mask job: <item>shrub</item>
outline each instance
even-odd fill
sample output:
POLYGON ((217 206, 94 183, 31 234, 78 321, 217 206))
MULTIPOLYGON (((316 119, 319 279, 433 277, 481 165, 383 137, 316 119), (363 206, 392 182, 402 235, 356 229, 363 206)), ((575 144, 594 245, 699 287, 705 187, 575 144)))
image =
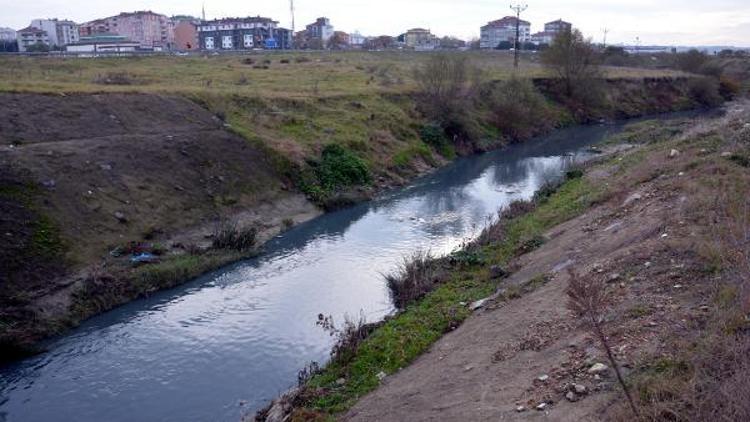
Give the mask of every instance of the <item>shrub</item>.
POLYGON ((408 305, 424 296, 428 292, 432 291, 439 282, 442 276, 442 272, 439 262, 427 251, 418 251, 408 257, 405 257, 395 272, 384 276, 395 306, 400 309, 405 309, 408 305))
POLYGON ((215 249, 234 250, 242 252, 252 250, 256 244, 258 231, 256 227, 251 227, 239 228, 236 222, 220 221, 216 226, 213 235, 212 247, 215 249))
POLYGON ((736 80, 726 75, 722 75, 719 80, 719 94, 726 100, 731 100, 738 96, 742 91, 742 85, 736 80))
POLYGON ((421 66, 415 69, 414 77, 419 87, 420 110, 431 120, 439 124, 450 137, 455 136, 472 139, 477 138, 481 132, 480 126, 476 119, 475 102, 481 85, 482 75, 481 70, 468 60, 466 56, 458 54, 435 54, 421 66))
POLYGON ((564 31, 556 37, 551 46, 542 53, 542 62, 549 68, 554 71, 563 83, 566 96, 586 104, 597 96, 591 91, 597 86, 591 82, 600 77, 600 73, 596 51, 590 40, 585 39, 580 31, 575 30, 569 31, 564 31))
POLYGON ((371 174, 365 162, 351 151, 340 145, 336 144, 332 144, 325 147, 322 153, 322 158, 315 170, 316 175, 321 187, 328 191, 334 191, 343 187, 355 185, 365 185, 371 183, 371 174))
POLYGON ((723 101, 719 93, 719 84, 717 80, 709 77, 704 77, 700 78, 694 78, 689 81, 688 89, 690 97, 699 104, 708 107, 714 107, 720 105, 723 101))
POLYGON ((525 140, 542 131, 550 129, 554 124, 553 112, 543 96, 528 79, 514 77, 509 80, 492 87, 487 96, 490 110, 492 123, 500 132, 514 140, 525 140))
POLYGON ((123 72, 109 72, 103 75, 99 75, 95 78, 94 83, 98 84, 107 85, 132 85, 136 82, 133 77, 127 73, 123 72))
POLYGON ((431 123, 423 126, 420 130, 420 137, 424 143, 432 147, 444 157, 451 158, 455 155, 455 151, 453 148, 449 139, 440 125, 435 123, 431 123))

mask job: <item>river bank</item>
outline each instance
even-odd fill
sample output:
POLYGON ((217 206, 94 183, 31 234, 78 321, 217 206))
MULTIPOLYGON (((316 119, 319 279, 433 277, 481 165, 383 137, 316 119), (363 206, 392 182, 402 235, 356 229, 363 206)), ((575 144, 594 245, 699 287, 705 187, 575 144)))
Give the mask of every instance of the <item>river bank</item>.
POLYGON ((628 144, 628 149, 609 147, 614 153, 587 167, 581 177, 576 173, 555 192, 528 205, 512 207, 485 235, 450 261, 441 260, 433 264, 446 271, 434 288, 393 318, 358 341, 350 342, 321 372, 306 373, 300 388, 257 416, 263 421, 291 415, 291 420, 414 420, 453 419, 488 420, 532 420, 543 414, 556 420, 633 420, 609 361, 595 334, 569 310, 569 279, 574 275, 601 283, 606 292, 605 328, 611 349, 635 396, 635 406, 643 420, 662 420, 666 408, 671 415, 688 420, 717 411, 733 419, 748 415, 747 403, 733 400, 730 392, 744 389, 748 366, 747 305, 747 241, 736 238, 747 230, 747 162, 750 121, 746 101, 731 106, 726 117, 638 123, 611 140, 610 145, 628 144))
MULTIPOLYGON (((499 148, 515 139, 488 124, 485 135, 476 139, 459 139, 455 145, 431 144, 424 130, 428 123, 419 111, 409 82, 393 93, 405 70, 357 69, 352 62, 353 71, 368 88, 377 91, 353 94, 312 92, 305 96, 267 95, 222 92, 211 88, 179 93, 141 93, 151 87, 147 82, 124 85, 68 85, 67 76, 60 76, 60 87, 75 86, 80 92, 51 91, 44 94, 4 93, 3 120, 14 122, 2 128, 2 204, 8 218, 3 227, 3 259, 11 269, 2 291, 3 312, 0 338, 6 358, 12 358, 41 339, 62 332, 88 318, 129 301, 184 282, 206 272, 257 253, 211 248, 219 226, 228 220, 241 229, 257 228, 256 246, 292 226, 328 211, 373 197, 442 166, 458 156, 499 148), (131 251, 156 252, 162 262, 134 268, 128 259, 131 251), (117 93, 82 93, 93 87, 117 93)), ((686 109, 701 105, 690 92, 690 77, 652 77, 606 80, 609 107, 595 110, 573 110, 555 100, 551 86, 543 77, 535 81, 556 111, 542 124, 533 121, 523 130, 529 136, 582 121, 686 109)), ((294 66, 318 70, 326 64, 302 62, 294 66)), ((237 58, 230 66, 248 67, 237 58)))

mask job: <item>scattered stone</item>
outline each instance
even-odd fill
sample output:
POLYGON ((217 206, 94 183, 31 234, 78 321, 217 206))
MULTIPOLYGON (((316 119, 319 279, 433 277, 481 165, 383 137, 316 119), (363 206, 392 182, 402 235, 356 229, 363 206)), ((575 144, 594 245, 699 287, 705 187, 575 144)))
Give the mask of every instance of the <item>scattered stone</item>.
POLYGON ((112 170, 112 166, 109 164, 100 164, 99 166, 101 170, 107 171, 111 171, 112 170))
POLYGON ((566 399, 571 402, 576 402, 580 399, 579 398, 574 392, 568 392, 565 396, 566 399))
POLYGON ((42 184, 45 188, 50 189, 54 189, 56 186, 56 182, 54 179, 50 179, 42 182, 42 184))
POLYGON ((581 384, 575 384, 572 386, 573 392, 574 392, 579 395, 582 395, 587 394, 588 391, 586 386, 581 384))
POLYGON ((652 264, 649 260, 648 262, 644 263, 644 267, 649 268, 650 268, 652 264))
POLYGON ((723 152, 721 155, 721 157, 725 158, 733 156, 731 152, 723 152))
POLYGON ((549 405, 545 402, 543 402, 536 406, 536 410, 541 411, 545 410, 548 406, 549 405))
POLYGON ((598 374, 602 373, 607 372, 609 368, 605 365, 601 363, 596 363, 590 367, 588 371, 589 374, 598 374))
POLYGON ((474 311, 478 310, 486 306, 490 299, 489 298, 485 298, 474 302, 470 305, 470 310, 474 311))
POLYGON ((610 275, 607 281, 609 282, 607 283, 615 283, 621 279, 621 275, 618 273, 614 273, 610 275))
POLYGON ((127 218, 124 213, 118 211, 114 213, 114 217, 121 223, 125 223, 128 221, 127 218))
POLYGON ((387 376, 388 375, 384 372, 382 371, 377 374, 377 377, 379 381, 383 381, 387 376))
POLYGON ((516 408, 516 412, 521 413, 526 411, 528 409, 524 406, 519 406, 517 407, 516 408))
POLYGON ((464 368, 464 372, 468 372, 474 369, 474 367, 470 365, 464 368))
POLYGON ((624 201, 623 206, 625 207, 636 201, 642 200, 643 196, 639 193, 635 193, 631 195, 624 201))
POLYGON ((670 151, 669 158, 675 158, 679 156, 680 155, 680 151, 676 149, 673 149, 670 151))
POLYGON ((503 267, 499 265, 494 265, 490 267, 490 274, 493 279, 503 278, 508 276, 509 274, 507 270, 503 267))
POLYGON ((545 374, 538 377, 537 380, 541 382, 545 382, 549 380, 549 375, 545 374))

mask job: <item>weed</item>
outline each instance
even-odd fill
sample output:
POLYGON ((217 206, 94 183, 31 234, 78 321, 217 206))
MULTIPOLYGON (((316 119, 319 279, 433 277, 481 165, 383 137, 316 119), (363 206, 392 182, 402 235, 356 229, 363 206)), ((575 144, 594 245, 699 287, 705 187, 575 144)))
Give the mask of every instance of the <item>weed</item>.
POLYGON ((394 304, 400 309, 405 309, 408 305, 422 297, 427 293, 433 290, 435 286, 439 283, 443 272, 439 262, 433 257, 429 251, 420 250, 407 257, 405 257, 395 272, 384 276, 394 304))
POLYGON ((213 235, 212 247, 215 249, 234 250, 241 252, 252 250, 256 246, 258 230, 255 226, 241 228, 234 222, 222 220, 215 227, 213 235))

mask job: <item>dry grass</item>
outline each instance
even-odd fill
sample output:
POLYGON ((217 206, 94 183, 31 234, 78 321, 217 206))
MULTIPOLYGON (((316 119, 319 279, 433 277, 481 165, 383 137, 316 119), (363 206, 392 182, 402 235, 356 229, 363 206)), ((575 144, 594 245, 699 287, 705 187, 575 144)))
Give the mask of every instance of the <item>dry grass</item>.
MULTIPOLYGON (((69 92, 140 92, 192 94, 206 92, 291 98, 301 98, 413 91, 415 87, 413 69, 429 57, 431 53, 399 52, 282 52, 254 54, 250 57, 225 55, 215 56, 172 57, 168 56, 83 59, 72 58, 0 56, 0 65, 6 77, 0 80, 0 91, 42 92, 46 93, 69 92), (109 73, 122 73, 139 83, 130 85, 112 84, 99 84, 94 81, 109 73), (244 77, 245 83, 238 83, 244 77)), ((507 79, 513 74, 512 55, 503 52, 460 53, 468 56, 493 79, 507 79)), ((632 77, 661 76, 677 73, 668 71, 624 68, 611 68, 606 73, 612 77, 632 77)), ((546 76, 546 72, 531 55, 523 60, 520 73, 528 77, 546 76)))
POLYGON ((429 292, 433 290, 440 281, 444 272, 441 267, 442 264, 440 260, 436 260, 429 251, 420 250, 404 258, 402 262, 393 273, 384 275, 388 287, 393 301, 396 307, 400 309, 404 309, 410 304, 419 299, 429 292))

